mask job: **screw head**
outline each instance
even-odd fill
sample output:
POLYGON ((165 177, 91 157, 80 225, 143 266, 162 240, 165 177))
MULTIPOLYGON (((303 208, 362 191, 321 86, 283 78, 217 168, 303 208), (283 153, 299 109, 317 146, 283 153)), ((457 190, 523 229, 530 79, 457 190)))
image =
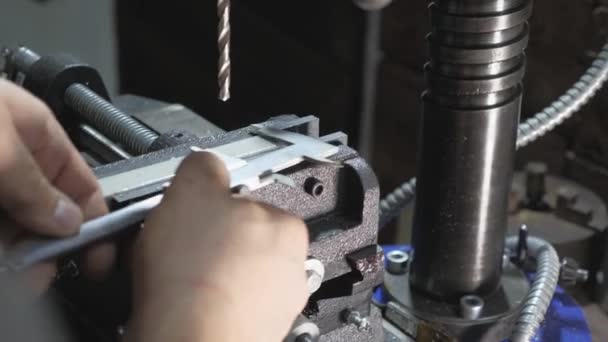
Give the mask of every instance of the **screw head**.
POLYGON ((397 250, 386 253, 387 267, 387 271, 392 274, 400 275, 405 273, 409 264, 410 259, 409 254, 403 251, 397 250))
POLYGON ((325 189, 323 183, 318 179, 314 177, 309 177, 311 178, 306 179, 304 184, 304 188, 307 193, 313 197, 316 198, 320 197, 324 192, 325 189))
POLYGON ((362 317, 361 313, 350 309, 346 309, 342 314, 344 319, 346 323, 353 324, 356 326, 359 331, 367 331, 371 330, 371 323, 367 317, 362 317))

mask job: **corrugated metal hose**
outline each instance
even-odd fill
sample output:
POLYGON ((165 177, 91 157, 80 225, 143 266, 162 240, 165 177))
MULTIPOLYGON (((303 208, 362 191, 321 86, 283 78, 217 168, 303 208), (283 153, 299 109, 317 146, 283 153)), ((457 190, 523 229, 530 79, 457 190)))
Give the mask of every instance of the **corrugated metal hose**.
MULTIPOLYGON (((527 241, 528 255, 536 260, 537 268, 534 280, 522 306, 522 310, 517 319, 510 340, 512 342, 527 342, 532 340, 545 317, 548 308, 551 302, 559 279, 560 271, 560 262, 557 253, 550 243, 536 237, 528 237, 527 241)), ((517 249, 518 241, 518 237, 508 237, 506 241, 506 247, 513 252, 517 249)))

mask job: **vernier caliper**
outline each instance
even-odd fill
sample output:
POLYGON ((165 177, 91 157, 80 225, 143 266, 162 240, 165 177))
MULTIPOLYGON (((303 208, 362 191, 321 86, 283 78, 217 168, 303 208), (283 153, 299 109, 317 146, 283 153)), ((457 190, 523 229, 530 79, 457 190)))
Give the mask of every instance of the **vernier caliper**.
MULTIPOLYGON (((245 186, 252 191, 278 181, 287 182, 278 172, 306 161, 332 163, 327 158, 338 152, 338 147, 309 136, 276 129, 258 127, 254 132, 254 136, 224 145, 208 149, 191 148, 195 151, 207 151, 215 154, 223 161, 230 174, 230 188, 245 186)), ((158 194, 82 224, 79 234, 70 237, 57 239, 42 237, 37 237, 24 241, 3 255, 0 260, 0 264, 11 271, 20 271, 38 263, 60 257, 121 232, 139 227, 138 223, 144 220, 148 212, 161 202, 163 195, 158 194)), ((104 196, 108 198, 130 189, 136 184, 140 186, 161 183, 166 184, 170 182, 184 156, 104 178, 99 180, 104 196)))

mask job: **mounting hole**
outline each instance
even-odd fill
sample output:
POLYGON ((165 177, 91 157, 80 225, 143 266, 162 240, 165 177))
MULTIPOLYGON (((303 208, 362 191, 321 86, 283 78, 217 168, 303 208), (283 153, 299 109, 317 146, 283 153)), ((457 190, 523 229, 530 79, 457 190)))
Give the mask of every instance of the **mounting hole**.
POLYGON ((322 184, 316 184, 313 189, 313 194, 316 198, 317 197, 323 194, 324 188, 322 184))
POLYGON ((322 182, 316 178, 312 177, 310 177, 305 181, 304 186, 305 191, 315 198, 320 197, 324 192, 324 186, 322 182))
POLYGON ((475 296, 467 296, 463 298, 463 302, 468 306, 475 307, 483 305, 483 302, 479 297, 475 296))

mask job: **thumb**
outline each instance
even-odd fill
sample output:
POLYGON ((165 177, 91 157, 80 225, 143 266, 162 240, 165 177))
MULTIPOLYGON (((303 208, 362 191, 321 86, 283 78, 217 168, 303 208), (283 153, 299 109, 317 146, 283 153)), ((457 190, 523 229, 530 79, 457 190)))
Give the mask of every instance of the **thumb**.
POLYGON ((46 235, 67 235, 77 232, 83 220, 83 215, 79 207, 70 199, 54 187, 44 175, 32 156, 15 131, 9 129, 4 135, 0 151, 0 206, 14 221, 30 231, 46 235))

